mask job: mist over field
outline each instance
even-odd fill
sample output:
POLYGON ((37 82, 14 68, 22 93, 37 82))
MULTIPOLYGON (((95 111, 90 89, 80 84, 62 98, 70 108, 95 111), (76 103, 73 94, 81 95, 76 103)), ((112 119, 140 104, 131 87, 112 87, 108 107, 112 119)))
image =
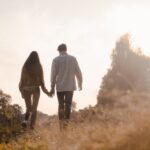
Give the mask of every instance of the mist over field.
POLYGON ((103 78, 99 91, 97 94, 97 104, 94 106, 90 106, 76 112, 76 106, 74 102, 72 109, 71 121, 67 129, 60 133, 58 122, 58 116, 56 115, 50 116, 46 115, 41 112, 38 113, 38 117, 36 129, 33 131, 28 130, 23 132, 19 125, 19 119, 13 114, 18 114, 18 118, 20 117, 21 109, 18 105, 12 106, 10 102, 11 98, 10 96, 1 91, 0 94, 0 117, 3 118, 3 122, 0 126, 0 135, 5 138, 0 138, 0 150, 9 150, 7 149, 16 150, 24 149, 45 150, 149 150, 150 146, 150 116, 149 118, 150 110, 150 93, 149 95, 150 87, 150 57, 144 55, 141 49, 133 47, 130 39, 130 35, 126 34, 118 39, 114 48, 112 51, 111 60, 111 65, 103 78), (4 102, 7 102, 5 106, 4 108, 4 102), (14 118, 17 126, 14 124, 14 118), (13 108, 10 112, 10 107, 13 108))
MULTIPOLYGON (((97 101, 96 100, 99 85, 101 84, 102 78, 105 75, 110 64, 110 53, 115 44, 116 39, 122 34, 127 32, 130 33, 133 40, 134 45, 138 45, 146 55, 150 55, 150 46, 149 41, 150 29, 149 31, 150 23, 150 0, 79 0, 66 0, 62 1, 58 0, 12 0, 0 0, 0 53, 1 51, 0 60, 0 81, 2 90, 11 95, 13 99, 12 103, 18 103, 25 111, 25 106, 24 101, 21 97, 18 87, 21 71, 21 69, 26 59, 32 50, 36 50, 38 53, 43 67, 46 87, 50 89, 50 69, 53 58, 58 56, 57 48, 60 43, 67 43, 68 53, 76 57, 78 61, 84 76, 83 83, 83 92, 75 92, 74 99, 77 103, 77 109, 82 109, 90 104, 95 105, 97 101)), ((57 98, 50 99, 41 92, 41 99, 39 102, 38 110, 39 110, 50 115, 57 113, 57 98)))

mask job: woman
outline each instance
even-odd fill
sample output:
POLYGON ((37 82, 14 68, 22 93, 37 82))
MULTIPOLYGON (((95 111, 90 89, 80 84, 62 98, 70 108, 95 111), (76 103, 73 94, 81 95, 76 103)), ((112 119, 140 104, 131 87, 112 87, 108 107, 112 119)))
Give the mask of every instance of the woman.
POLYGON ((31 129, 34 129, 35 122, 36 120, 37 112, 37 108, 39 100, 40 94, 40 87, 41 87, 43 92, 49 96, 49 93, 45 87, 43 72, 42 66, 40 62, 38 54, 36 51, 32 51, 31 53, 25 62, 22 69, 21 77, 19 85, 19 89, 21 93, 22 97, 23 98, 25 99, 26 109, 25 118, 25 122, 22 124, 26 126, 27 121, 29 120, 30 114, 31 112, 31 121, 30 125, 31 129))

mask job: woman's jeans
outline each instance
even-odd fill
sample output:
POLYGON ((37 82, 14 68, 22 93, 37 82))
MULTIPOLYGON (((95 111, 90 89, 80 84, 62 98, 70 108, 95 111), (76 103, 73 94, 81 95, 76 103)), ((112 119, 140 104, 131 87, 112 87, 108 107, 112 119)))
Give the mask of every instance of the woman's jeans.
POLYGON ((38 86, 37 88, 30 90, 24 91, 23 94, 25 100, 26 108, 25 121, 26 119, 28 122, 30 114, 31 112, 31 126, 34 126, 35 124, 37 113, 37 108, 39 100, 40 94, 40 90, 38 86))

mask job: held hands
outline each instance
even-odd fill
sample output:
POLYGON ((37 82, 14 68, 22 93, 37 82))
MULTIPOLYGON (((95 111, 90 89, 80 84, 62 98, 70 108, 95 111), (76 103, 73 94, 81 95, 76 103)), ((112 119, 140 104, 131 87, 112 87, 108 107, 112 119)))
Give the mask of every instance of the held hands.
POLYGON ((48 97, 52 97, 49 91, 48 93, 46 93, 48 97))
POLYGON ((50 97, 53 97, 55 93, 55 90, 53 89, 51 89, 50 92, 47 90, 44 91, 45 94, 50 97))
POLYGON ((50 93, 49 91, 49 96, 52 97, 55 95, 55 90, 53 89, 51 89, 50 93))
POLYGON ((82 89, 82 85, 78 85, 80 86, 78 88, 80 92, 82 89))

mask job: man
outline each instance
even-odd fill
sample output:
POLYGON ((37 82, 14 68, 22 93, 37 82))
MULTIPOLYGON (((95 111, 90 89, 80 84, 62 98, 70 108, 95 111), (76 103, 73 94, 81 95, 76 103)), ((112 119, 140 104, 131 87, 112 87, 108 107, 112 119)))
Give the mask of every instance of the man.
POLYGON ((73 95, 73 93, 76 89, 76 84, 75 77, 76 77, 78 84, 79 91, 80 90, 82 90, 82 74, 77 61, 76 58, 68 54, 67 53, 67 46, 64 44, 62 44, 58 46, 58 48, 59 56, 53 59, 51 71, 51 89, 50 93, 52 97, 53 96, 55 92, 55 86, 56 84, 57 95, 59 106, 58 110, 58 114, 60 122, 60 129, 62 129, 66 124, 69 120, 71 111, 71 107, 73 95))

